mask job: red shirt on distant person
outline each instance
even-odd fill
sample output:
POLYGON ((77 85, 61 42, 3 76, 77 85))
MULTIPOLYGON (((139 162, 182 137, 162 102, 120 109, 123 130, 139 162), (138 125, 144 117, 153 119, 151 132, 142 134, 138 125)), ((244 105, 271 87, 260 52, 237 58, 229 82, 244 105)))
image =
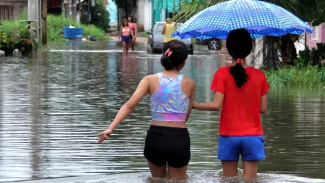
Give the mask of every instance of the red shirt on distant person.
POLYGON ((245 70, 248 76, 248 80, 242 87, 238 88, 235 83, 233 77, 229 71, 230 67, 226 67, 216 70, 211 86, 211 90, 217 91, 224 94, 224 100, 221 112, 220 121, 219 131, 219 135, 224 136, 256 136, 263 135, 264 131, 261 124, 260 115, 260 104, 261 96, 267 94, 269 87, 270 87, 263 72, 263 71, 256 69, 252 67, 247 67, 245 70))

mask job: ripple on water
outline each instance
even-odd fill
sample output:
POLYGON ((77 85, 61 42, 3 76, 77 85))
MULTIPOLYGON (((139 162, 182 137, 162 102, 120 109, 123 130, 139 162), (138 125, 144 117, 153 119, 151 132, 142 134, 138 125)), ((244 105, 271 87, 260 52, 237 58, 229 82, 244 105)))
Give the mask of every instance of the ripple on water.
POLYGON ((21 183, 53 183, 51 182, 70 183, 325 183, 325 180, 321 179, 317 179, 305 178, 291 175, 277 174, 272 174, 260 173, 257 179, 252 181, 244 181, 242 176, 242 172, 240 169, 240 175, 235 178, 225 178, 221 176, 221 170, 214 172, 192 172, 188 173, 187 180, 180 181, 178 180, 164 179, 154 178, 150 177, 149 173, 145 173, 141 172, 137 173, 131 173, 108 175, 86 176, 80 177, 62 178, 45 180, 31 181, 24 181, 21 183))
MULTIPOLYGON (((109 141, 102 145, 97 144, 97 134, 109 125, 118 110, 128 99, 137 86, 139 81, 146 75, 162 71, 159 54, 153 56, 142 51, 126 55, 106 50, 120 49, 111 43, 97 42, 92 43, 68 42, 48 48, 54 50, 94 50, 92 51, 60 51, 42 52, 39 57, 27 58, 1 58, 0 67, 0 182, 46 179, 65 177, 77 177, 61 179, 65 182, 73 181, 86 182, 148 182, 148 168, 143 153, 144 139, 150 123, 149 97, 145 97, 137 106, 133 112, 114 132, 109 141)), ((268 111, 263 117, 267 159, 260 163, 258 171, 271 174, 260 174, 260 180, 272 182, 325 182, 322 180, 300 178, 305 177, 325 179, 324 169, 325 159, 325 113, 325 96, 318 92, 288 89, 280 90, 272 89, 268 96, 268 111), (281 174, 293 174, 293 176, 281 174)), ((191 160, 189 166, 189 182, 209 182, 221 181, 221 175, 202 171, 218 170, 222 167, 216 157, 218 142, 218 117, 219 113, 193 110, 188 125, 191 138, 191 160)), ((189 56, 188 61, 181 72, 195 80, 197 84, 195 100, 200 102, 213 100, 213 93, 209 90, 214 71, 221 66, 218 55, 196 52, 193 56, 189 56)), ((57 178, 51 182, 59 182, 57 178)))

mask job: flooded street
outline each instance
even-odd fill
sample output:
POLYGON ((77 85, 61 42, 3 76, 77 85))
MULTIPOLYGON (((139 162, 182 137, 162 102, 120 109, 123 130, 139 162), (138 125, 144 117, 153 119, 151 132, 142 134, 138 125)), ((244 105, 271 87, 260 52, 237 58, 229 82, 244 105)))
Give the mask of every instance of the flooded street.
MULTIPOLYGON (((149 169, 143 155, 144 139, 150 123, 149 96, 145 97, 138 105, 133 112, 114 132, 109 141, 102 145, 97 144, 97 135, 108 126, 118 110, 128 99, 144 76, 161 71, 160 55, 149 55, 145 50, 145 45, 138 45, 140 51, 126 55, 121 55, 121 48, 117 47, 115 42, 71 42, 50 46, 36 58, 6 58, 0 54, 0 182, 13 181, 23 181, 48 179, 43 182, 148 182, 149 169)), ((266 151, 267 159, 260 163, 260 182, 325 182, 325 96, 322 91, 315 91, 290 88, 280 89, 272 88, 269 93, 268 112, 263 117, 263 124, 265 131, 266 151)), ((211 182, 220 180, 221 163, 216 159, 217 152, 218 112, 205 112, 193 110, 188 126, 191 137, 192 156, 189 167, 189 182, 211 182)), ((196 101, 211 101, 213 96, 209 88, 213 74, 221 65, 218 55, 202 51, 190 56, 182 73, 194 79, 197 84, 196 101)))

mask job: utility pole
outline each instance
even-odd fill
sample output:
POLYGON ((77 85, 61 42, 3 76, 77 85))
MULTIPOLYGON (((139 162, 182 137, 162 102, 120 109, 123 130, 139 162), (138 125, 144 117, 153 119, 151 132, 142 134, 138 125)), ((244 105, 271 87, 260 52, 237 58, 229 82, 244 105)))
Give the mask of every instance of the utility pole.
POLYGON ((41 7, 42 11, 41 15, 42 17, 42 35, 41 33, 42 37, 42 45, 46 45, 47 43, 47 0, 42 0, 42 9, 41 7))

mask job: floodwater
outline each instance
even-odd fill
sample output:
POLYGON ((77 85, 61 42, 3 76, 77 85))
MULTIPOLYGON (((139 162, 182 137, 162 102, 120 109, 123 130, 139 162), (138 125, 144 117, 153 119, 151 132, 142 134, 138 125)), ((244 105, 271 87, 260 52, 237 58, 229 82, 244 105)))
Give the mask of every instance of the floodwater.
MULTIPOLYGON (((5 58, 0 54, 0 182, 16 182, 20 181, 43 182, 135 182, 169 182, 165 180, 157 180, 149 178, 149 173, 143 153, 144 139, 150 123, 148 96, 141 101, 133 112, 115 131, 109 141, 102 145, 97 144, 97 134, 108 126, 118 110, 127 100, 135 89, 139 81, 146 75, 162 71, 159 55, 150 55, 145 52, 145 45, 139 45, 138 49, 143 50, 123 56, 114 42, 72 42, 63 44, 49 46, 46 51, 33 58, 5 58)), ((306 182, 325 182, 325 126, 324 122, 325 98, 321 91, 306 90, 293 88, 279 89, 273 87, 269 92, 268 112, 262 117, 265 130, 267 159, 260 163, 258 182, 306 182)), ((189 167, 188 182, 233 182, 222 179, 220 162, 216 159, 218 126, 218 112, 193 111, 188 124, 192 142, 192 157, 189 167)), ((212 101, 212 93, 209 89, 214 71, 221 66, 219 56, 205 51, 200 51, 190 56, 182 73, 193 78, 197 83, 196 101, 212 101)))

